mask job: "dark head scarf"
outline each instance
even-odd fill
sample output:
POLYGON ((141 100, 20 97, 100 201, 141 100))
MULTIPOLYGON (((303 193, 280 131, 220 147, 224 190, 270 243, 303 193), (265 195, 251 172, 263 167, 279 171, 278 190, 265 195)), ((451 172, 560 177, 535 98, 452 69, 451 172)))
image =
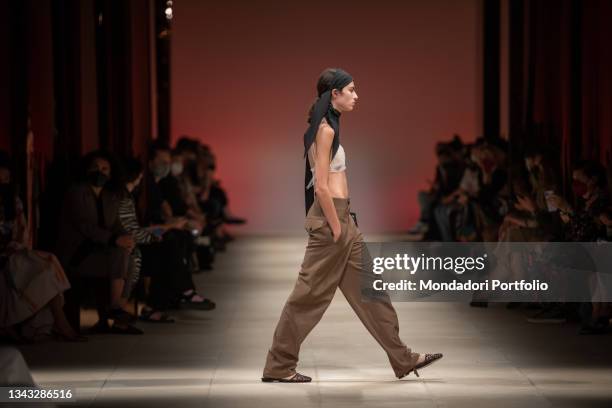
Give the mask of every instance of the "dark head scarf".
POLYGON ((325 117, 328 123, 334 129, 334 137, 332 145, 332 158, 335 156, 340 144, 339 118, 341 113, 332 107, 331 100, 331 93, 333 89, 341 90, 353 81, 352 75, 337 67, 330 85, 327 89, 320 93, 312 111, 309 121, 309 126, 304 135, 304 144, 305 150, 304 155, 305 159, 305 202, 306 214, 314 201, 314 185, 310 188, 307 187, 312 175, 307 157, 308 151, 315 139, 318 129, 323 118, 325 117))

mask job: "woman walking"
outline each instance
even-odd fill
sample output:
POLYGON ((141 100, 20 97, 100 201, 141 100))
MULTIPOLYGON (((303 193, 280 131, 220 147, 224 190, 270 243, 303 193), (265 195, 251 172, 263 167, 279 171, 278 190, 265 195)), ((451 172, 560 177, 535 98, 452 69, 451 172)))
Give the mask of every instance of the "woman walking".
POLYGON ((274 333, 272 345, 268 353, 262 377, 262 382, 310 382, 312 378, 296 372, 300 344, 319 321, 330 303, 338 286, 369 332, 386 351, 396 377, 401 378, 413 371, 418 376, 417 370, 426 366, 441 358, 442 354, 421 354, 412 352, 399 338, 399 326, 395 310, 386 294, 375 301, 361 302, 361 275, 368 272, 362 269, 362 252, 367 250, 362 235, 350 210, 346 166, 345 152, 340 143, 339 120, 342 113, 352 111, 358 98, 352 77, 344 70, 337 68, 327 68, 321 75, 317 84, 318 97, 309 112, 309 127, 304 136, 306 163, 306 211, 305 228, 309 235, 306 251, 296 284, 285 305, 274 333))

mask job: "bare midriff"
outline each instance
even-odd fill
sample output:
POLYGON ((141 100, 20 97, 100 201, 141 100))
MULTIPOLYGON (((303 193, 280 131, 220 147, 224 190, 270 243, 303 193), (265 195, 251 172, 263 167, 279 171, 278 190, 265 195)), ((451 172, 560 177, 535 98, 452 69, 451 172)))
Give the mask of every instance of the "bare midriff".
POLYGON ((347 179, 346 170, 338 172, 328 172, 328 186, 330 193, 331 197, 344 198, 348 198, 348 184, 347 179))

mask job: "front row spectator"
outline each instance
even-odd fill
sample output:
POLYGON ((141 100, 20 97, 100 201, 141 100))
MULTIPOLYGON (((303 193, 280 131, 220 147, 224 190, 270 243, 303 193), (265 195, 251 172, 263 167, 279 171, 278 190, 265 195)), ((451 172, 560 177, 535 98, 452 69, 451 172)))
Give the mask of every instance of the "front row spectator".
POLYGON ((149 305, 157 310, 162 311, 168 308, 185 307, 203 310, 211 310, 215 308, 215 302, 199 294, 196 290, 189 265, 189 261, 195 249, 195 238, 190 230, 185 228, 187 224, 187 219, 183 217, 177 217, 173 214, 171 206, 165 198, 160 185, 161 180, 169 175, 171 163, 171 155, 169 147, 163 144, 157 143, 150 146, 148 170, 144 176, 144 186, 146 190, 147 199, 144 224, 152 230, 160 230, 162 234, 162 241, 140 246, 144 274, 151 278, 149 305))
POLYGON ((29 249, 27 231, 27 222, 23 209, 23 205, 16 193, 15 185, 11 182, 10 161, 6 153, 1 153, 0 158, 0 331, 5 331, 15 341, 37 340, 45 335, 54 334, 62 340, 71 341, 87 341, 86 337, 80 336, 69 324, 63 311, 64 298, 63 293, 70 285, 62 267, 55 256, 50 253, 29 249))
POLYGON ((100 278, 101 283, 96 289, 96 301, 99 319, 92 329, 92 332, 108 332, 122 334, 142 334, 142 331, 129 324, 135 317, 122 308, 124 286, 127 277, 129 256, 135 245, 133 237, 122 228, 118 212, 119 201, 117 195, 107 186, 114 175, 110 157, 104 153, 98 151, 88 154, 84 159, 84 166, 82 172, 82 181, 76 184, 67 192, 61 216, 58 246, 58 255, 71 277, 84 278, 100 278), (108 319, 114 319, 113 327, 108 327, 108 319))
MULTIPOLYGON (((154 234, 151 229, 141 227, 138 220, 134 196, 142 181, 143 175, 143 166, 137 159, 131 158, 124 159, 123 168, 124 172, 123 183, 124 188, 122 192, 119 207, 119 215, 123 228, 131 234, 135 240, 136 246, 130 255, 128 278, 124 291, 124 298, 129 298, 132 289, 136 286, 140 279, 142 264, 142 254, 140 247, 154 242, 158 242, 162 241, 161 234, 163 230, 159 229, 159 234, 154 234)), ((162 311, 150 306, 145 306, 142 310, 139 319, 150 322, 156 322, 171 323, 175 321, 171 316, 162 311)), ((145 290, 150 293, 150 277, 146 278, 145 290)), ((169 273, 172 271, 165 271, 169 273)))

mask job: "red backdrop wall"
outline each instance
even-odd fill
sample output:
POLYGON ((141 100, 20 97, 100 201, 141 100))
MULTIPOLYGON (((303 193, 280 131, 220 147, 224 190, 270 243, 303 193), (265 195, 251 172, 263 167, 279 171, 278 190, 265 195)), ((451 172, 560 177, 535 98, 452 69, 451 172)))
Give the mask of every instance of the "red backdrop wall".
POLYGON ((342 116, 342 143, 346 151, 351 204, 358 214, 363 231, 392 231, 408 228, 418 217, 416 195, 433 173, 435 143, 457 132, 466 140, 472 140, 481 132, 481 0, 393 1, 362 2, 327 1, 323 2, 241 1, 206 2, 197 0, 180 0, 174 6, 172 54, 172 136, 174 140, 184 134, 196 137, 211 146, 218 158, 218 174, 229 194, 231 211, 249 218, 245 231, 261 233, 300 232, 304 214, 302 138, 306 125, 306 113, 316 94, 315 85, 319 74, 325 67, 338 66, 353 74, 360 100, 356 109, 342 116))

